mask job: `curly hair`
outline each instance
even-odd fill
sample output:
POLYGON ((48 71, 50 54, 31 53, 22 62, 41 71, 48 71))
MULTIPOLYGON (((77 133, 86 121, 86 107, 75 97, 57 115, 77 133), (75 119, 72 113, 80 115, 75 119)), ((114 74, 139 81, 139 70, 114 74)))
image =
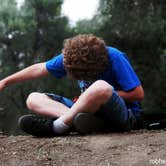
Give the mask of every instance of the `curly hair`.
POLYGON ((71 77, 79 80, 83 79, 84 80, 89 80, 96 79, 106 68, 108 64, 108 55, 105 43, 103 40, 91 34, 81 34, 83 35, 78 35, 72 38, 66 39, 64 42, 64 47, 63 52, 64 56, 63 63, 68 73, 71 77))

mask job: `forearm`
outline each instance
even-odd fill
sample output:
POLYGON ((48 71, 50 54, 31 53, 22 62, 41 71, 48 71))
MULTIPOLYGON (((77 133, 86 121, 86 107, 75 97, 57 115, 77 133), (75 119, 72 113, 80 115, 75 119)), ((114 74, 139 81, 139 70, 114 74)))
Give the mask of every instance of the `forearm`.
POLYGON ((124 100, 128 102, 139 101, 143 100, 144 96, 144 92, 142 86, 140 86, 136 87, 136 88, 132 90, 127 92, 123 91, 117 91, 119 96, 121 96, 124 100))
POLYGON ((121 96, 124 100, 129 102, 136 101, 136 97, 134 96, 133 98, 133 95, 128 92, 122 91, 117 91, 119 96, 121 96))
POLYGON ((41 77, 47 74, 47 71, 43 68, 45 68, 44 63, 39 63, 34 65, 33 65, 26 68, 20 71, 5 78, 2 80, 5 82, 5 86, 9 86, 11 84, 24 81, 29 80, 30 80, 41 77))

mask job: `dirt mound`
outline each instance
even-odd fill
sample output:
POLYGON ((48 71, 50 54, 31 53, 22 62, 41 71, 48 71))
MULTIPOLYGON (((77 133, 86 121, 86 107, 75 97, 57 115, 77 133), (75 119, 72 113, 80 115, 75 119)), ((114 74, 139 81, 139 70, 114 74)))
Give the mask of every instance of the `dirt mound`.
POLYGON ((103 134, 83 136, 74 135, 72 136, 49 138, 36 138, 29 136, 0 136, 0 166, 55 166, 109 166, 138 166, 161 165, 166 165, 166 131, 160 130, 162 131, 134 131, 129 133, 117 134, 103 134))

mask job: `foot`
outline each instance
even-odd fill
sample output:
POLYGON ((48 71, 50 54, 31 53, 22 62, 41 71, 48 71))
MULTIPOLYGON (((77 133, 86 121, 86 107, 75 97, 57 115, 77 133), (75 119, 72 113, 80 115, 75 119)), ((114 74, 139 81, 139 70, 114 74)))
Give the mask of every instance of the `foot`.
POLYGON ((106 127, 106 126, 103 120, 100 119, 93 115, 94 114, 88 113, 78 113, 75 117, 73 122, 74 126, 78 132, 83 133, 81 134, 86 134, 96 132, 94 133, 98 132, 102 132, 105 131, 106 127))
POLYGON ((18 124, 23 131, 31 135, 39 137, 52 137, 58 135, 53 131, 52 126, 53 128, 53 121, 56 119, 44 117, 31 114, 27 115, 25 115, 20 117, 18 121, 18 124))

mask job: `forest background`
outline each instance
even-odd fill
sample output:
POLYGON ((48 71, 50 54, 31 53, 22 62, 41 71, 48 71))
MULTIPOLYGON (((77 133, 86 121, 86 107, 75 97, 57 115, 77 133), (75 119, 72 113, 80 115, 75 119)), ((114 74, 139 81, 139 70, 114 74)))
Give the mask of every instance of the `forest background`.
MULTIPOLYGON (((107 45, 113 46, 127 53, 128 56, 134 68, 141 80, 145 91, 145 99, 142 103, 142 109, 148 114, 159 114, 162 116, 166 116, 166 57, 166 4, 165 0, 100 0, 98 9, 92 19, 87 19, 79 20, 74 26, 70 24, 69 18, 61 14, 63 0, 25 0, 22 6, 18 8, 15 0, 0 0, 0 79, 1 79, 30 65, 47 60, 61 52, 63 45, 63 40, 78 34, 87 34, 92 33, 104 39, 107 45)), ((49 77, 17 84, 10 86, 0 93, 0 131, 10 135, 15 135, 20 133, 17 124, 18 117, 22 115, 30 112, 26 107, 26 99, 28 94, 34 91, 45 92, 54 92, 64 96, 71 97, 78 95, 79 91, 75 80, 69 80, 65 78, 61 80, 56 79, 51 76, 49 77)))

